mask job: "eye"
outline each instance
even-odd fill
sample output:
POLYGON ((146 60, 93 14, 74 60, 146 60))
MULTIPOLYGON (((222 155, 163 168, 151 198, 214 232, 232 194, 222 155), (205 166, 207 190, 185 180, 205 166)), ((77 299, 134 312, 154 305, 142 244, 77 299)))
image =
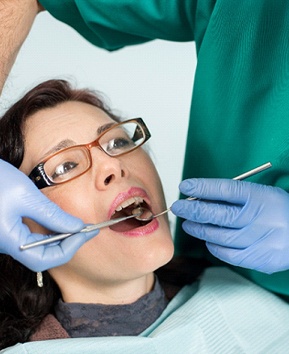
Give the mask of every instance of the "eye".
POLYGON ((130 149, 135 146, 134 145, 133 141, 128 137, 121 137, 113 139, 109 140, 106 147, 106 151, 111 153, 114 152, 116 151, 114 150, 125 150, 130 149))
POLYGON ((78 163, 71 161, 67 161, 55 167, 54 170, 53 174, 51 176, 53 180, 56 180, 69 173, 78 166, 78 163))

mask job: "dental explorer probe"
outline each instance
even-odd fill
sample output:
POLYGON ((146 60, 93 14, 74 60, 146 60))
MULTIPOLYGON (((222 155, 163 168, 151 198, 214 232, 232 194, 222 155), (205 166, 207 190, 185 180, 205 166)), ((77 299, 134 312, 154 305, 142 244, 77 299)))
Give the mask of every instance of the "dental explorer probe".
MULTIPOLYGON (((135 211, 136 218, 137 220, 142 221, 149 221, 155 218, 165 214, 169 212, 172 208, 170 207, 163 211, 157 214, 152 214, 150 210, 149 210, 145 208, 139 207, 135 209, 131 212, 134 213, 135 211), (139 216, 138 214, 141 209, 142 212, 139 216), (147 215, 147 217, 142 217, 143 215, 147 215)), ((269 162, 266 163, 258 167, 251 170, 233 178, 233 180, 242 180, 246 178, 261 172, 271 167, 273 165, 269 162)), ((199 198, 191 196, 191 197, 186 198, 185 200, 198 200, 199 198)))

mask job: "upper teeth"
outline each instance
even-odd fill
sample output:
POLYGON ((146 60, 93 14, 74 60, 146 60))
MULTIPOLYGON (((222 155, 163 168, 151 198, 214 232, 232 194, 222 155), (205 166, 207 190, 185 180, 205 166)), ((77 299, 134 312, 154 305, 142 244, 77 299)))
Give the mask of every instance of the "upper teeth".
POLYGON ((133 204, 138 205, 142 203, 143 202, 143 198, 139 197, 133 197, 129 199, 120 204, 116 209, 116 211, 120 211, 125 208, 133 204))

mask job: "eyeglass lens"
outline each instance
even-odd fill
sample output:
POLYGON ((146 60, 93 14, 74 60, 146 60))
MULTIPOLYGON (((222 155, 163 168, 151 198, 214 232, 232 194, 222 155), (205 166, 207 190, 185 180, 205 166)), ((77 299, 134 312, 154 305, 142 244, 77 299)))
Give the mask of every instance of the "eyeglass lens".
POLYGON ((91 162, 89 149, 93 146, 100 146, 105 153, 110 156, 118 156, 135 149, 141 145, 145 140, 145 134, 141 126, 136 122, 127 122, 110 129, 102 135, 93 143, 81 146, 77 146, 66 149, 48 159, 44 165, 44 169, 47 176, 53 183, 62 183, 80 175, 90 168, 91 162))

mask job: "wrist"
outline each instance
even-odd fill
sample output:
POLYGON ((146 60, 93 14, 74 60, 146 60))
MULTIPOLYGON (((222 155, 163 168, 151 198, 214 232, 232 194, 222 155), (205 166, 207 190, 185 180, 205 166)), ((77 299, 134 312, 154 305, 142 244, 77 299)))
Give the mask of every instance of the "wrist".
POLYGON ((45 11, 45 8, 41 5, 39 1, 37 1, 38 7, 38 12, 45 11))

